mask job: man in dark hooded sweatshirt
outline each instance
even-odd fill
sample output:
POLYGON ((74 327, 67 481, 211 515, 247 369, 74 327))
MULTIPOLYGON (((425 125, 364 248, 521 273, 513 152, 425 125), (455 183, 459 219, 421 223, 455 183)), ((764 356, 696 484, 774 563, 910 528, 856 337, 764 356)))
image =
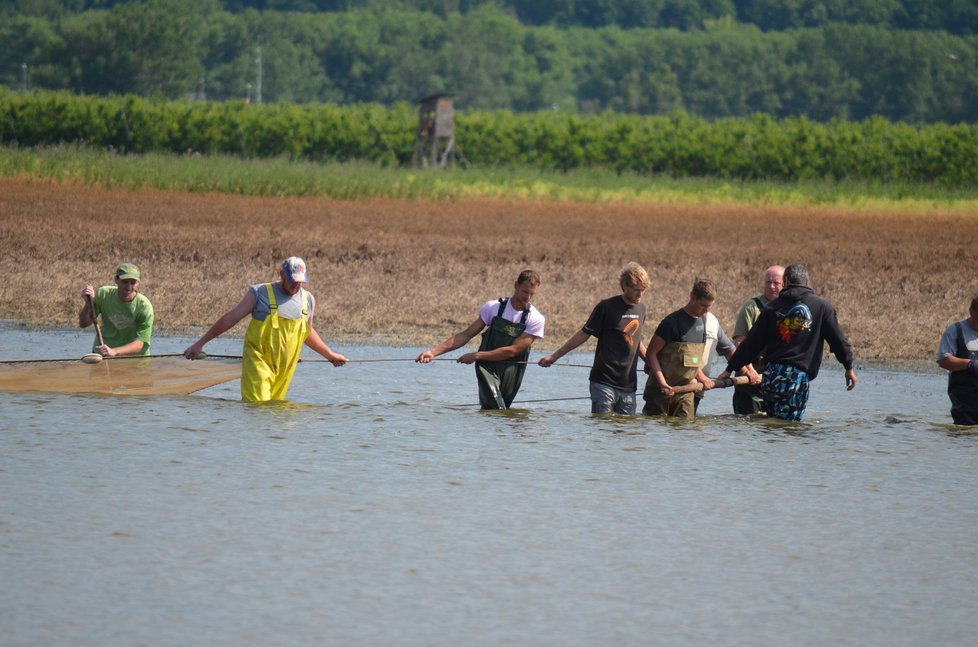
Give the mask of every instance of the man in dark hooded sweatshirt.
POLYGON ((803 265, 791 265, 784 271, 784 287, 779 296, 764 309, 757 321, 729 361, 725 372, 718 377, 724 378, 751 362, 763 351, 767 362, 763 374, 761 387, 767 415, 787 420, 799 420, 803 418, 809 394, 809 382, 817 377, 823 354, 823 342, 828 342, 830 350, 844 367, 847 390, 852 390, 857 382, 851 346, 838 321, 835 309, 828 301, 816 295, 809 285, 808 271, 803 265))

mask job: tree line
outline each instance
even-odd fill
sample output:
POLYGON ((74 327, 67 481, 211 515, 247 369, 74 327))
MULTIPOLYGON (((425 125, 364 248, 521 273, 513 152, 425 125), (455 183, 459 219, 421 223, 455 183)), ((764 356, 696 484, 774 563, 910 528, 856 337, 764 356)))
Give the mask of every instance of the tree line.
POLYGON ((141 3, 97 0, 5 0, 0 25, 0 84, 16 90, 67 90, 79 94, 127 94, 166 98, 338 104, 410 102, 431 93, 450 92, 461 110, 553 111, 589 115, 609 111, 657 116, 681 112, 709 119, 768 114, 776 118, 800 117, 822 122, 834 119, 861 120, 876 116, 913 123, 978 122, 978 41, 967 13, 973 2, 758 0, 606 0, 602 2, 539 0, 535 3, 420 0, 391 3, 368 0, 149 0, 141 3), (697 8, 696 29, 661 28, 663 11, 686 5, 697 8), (752 12, 778 14, 786 30, 765 32, 760 26, 781 26, 775 21, 740 22, 752 12), (954 9, 958 34, 931 28, 954 9), (911 20, 913 10, 928 19, 911 20))
MULTIPOLYGON (((531 2, 512 0, 219 0, 212 5, 230 12, 241 12, 246 10, 298 12, 333 12, 397 7, 427 12, 443 17, 453 13, 465 13, 487 5, 499 7, 527 25, 596 28, 610 26, 625 28, 674 28, 684 30, 702 29, 709 21, 730 18, 742 23, 753 24, 765 32, 820 26, 832 23, 863 24, 895 29, 940 30, 955 34, 978 34, 978 4, 965 0, 535 0, 531 2)), ((0 13, 18 13, 50 18, 96 9, 106 9, 143 0, 0 0, 0 13)))

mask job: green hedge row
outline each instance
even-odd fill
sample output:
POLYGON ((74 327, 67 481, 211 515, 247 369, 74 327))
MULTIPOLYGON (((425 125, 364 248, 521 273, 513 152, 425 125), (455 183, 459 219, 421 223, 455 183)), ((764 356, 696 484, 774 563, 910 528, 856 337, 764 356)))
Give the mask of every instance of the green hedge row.
MULTIPOLYGON (((529 166, 561 170, 601 167, 626 172, 663 174, 678 177, 705 176, 789 181, 807 179, 923 182, 955 187, 978 185, 978 128, 974 125, 908 125, 875 118, 860 122, 833 121, 823 125, 803 118, 779 120, 763 115, 710 122, 681 113, 655 117, 609 113, 587 117, 558 112, 518 114, 500 111, 458 113, 455 127, 458 150, 470 164, 482 166, 529 166)), ((403 165, 410 162, 418 116, 407 103, 388 108, 377 105, 340 106, 158 101, 129 96, 115 97, 78 96, 63 92, 19 93, 0 88, 0 142, 7 145, 34 146, 76 143, 134 153, 157 152, 224 154, 251 157, 283 157, 321 161, 363 160, 386 165, 403 165)))

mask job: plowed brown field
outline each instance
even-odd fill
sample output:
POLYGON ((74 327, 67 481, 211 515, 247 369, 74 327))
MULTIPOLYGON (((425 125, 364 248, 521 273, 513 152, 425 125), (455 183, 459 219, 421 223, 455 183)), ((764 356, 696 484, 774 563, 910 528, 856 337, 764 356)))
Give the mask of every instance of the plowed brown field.
POLYGON ((310 289, 318 298, 316 326, 325 340, 351 355, 342 343, 430 344, 471 323, 484 299, 509 295, 517 272, 529 266, 544 277, 535 303, 547 317, 547 339, 537 347, 555 347, 580 327, 597 300, 618 292, 617 275, 622 265, 634 259, 649 270, 653 285, 647 297, 651 333, 660 318, 684 304, 695 276, 711 276, 721 292, 715 311, 729 334, 739 305, 759 291, 760 274, 768 264, 800 262, 809 266, 815 290, 835 303, 859 359, 925 359, 933 355, 943 327, 966 314, 968 300, 978 291, 978 215, 882 213, 839 209, 742 206, 596 205, 502 201, 433 202, 380 200, 342 202, 319 199, 281 199, 164 192, 108 190, 66 184, 0 179, 0 264, 5 280, 0 293, 0 319, 59 326, 76 324, 84 283, 108 284, 119 261, 134 261, 143 271, 141 289, 155 305, 158 332, 197 334, 238 301, 249 283, 276 279, 278 262, 291 254, 304 257, 309 267, 310 289))

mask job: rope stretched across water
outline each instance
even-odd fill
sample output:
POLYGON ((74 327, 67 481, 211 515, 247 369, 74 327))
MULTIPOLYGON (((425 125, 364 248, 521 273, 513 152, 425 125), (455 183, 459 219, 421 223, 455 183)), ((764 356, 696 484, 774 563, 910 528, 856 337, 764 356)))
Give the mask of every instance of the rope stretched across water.
MULTIPOLYGON (((523 404, 575 400, 588 400, 591 396, 581 396, 577 397, 564 397, 514 401, 512 404, 523 404)), ((360 363, 391 362, 417 362, 416 358, 376 358, 372 359, 348 360, 347 364, 360 363)), ((299 363, 331 363, 326 358, 304 359, 300 358, 299 363)), ((590 365, 571 364, 567 363, 561 364, 554 364, 550 366, 556 366, 586 368, 591 368, 590 365)), ((533 365, 538 363, 524 360, 525 361, 503 361, 498 363, 533 365)), ((467 403, 463 404, 446 405, 452 407, 466 407, 481 406, 481 403, 467 403)), ((441 361, 458 362, 455 358, 443 358, 432 358, 432 361, 441 361)), ((240 356, 228 356, 208 355, 208 357, 233 358, 240 359, 240 356)))
MULTIPOLYGON (((42 363, 63 362, 74 362, 81 361, 81 358, 73 357, 75 358, 54 358, 32 359, 22 359, 0 360, 0 364, 42 363)), ((166 354, 138 355, 107 356, 101 359, 105 360, 149 359, 153 358, 174 357, 183 357, 183 353, 170 353, 166 354)), ((211 356, 217 358, 232 358, 224 356, 211 356)))
MULTIPOLYGON (((347 360, 347 363, 395 362, 417 362, 416 358, 383 358, 381 359, 362 359, 358 360, 352 359, 347 360)), ((481 362, 484 363, 509 364, 520 365, 538 365, 538 363, 533 361, 510 361, 504 360, 496 362, 481 362)), ((589 365, 585 365, 565 363, 555 363, 550 367, 566 367, 593 368, 589 365)), ((299 363, 328 363, 331 361, 324 359, 304 359, 300 358, 299 363)), ((457 358, 433 358, 429 361, 442 361, 457 362, 457 358)), ((223 356, 211 356, 214 357, 225 357, 223 356)))
MULTIPOLYGON (((76 357, 66 358, 32 358, 0 360, 0 364, 43 363, 66 362, 80 361, 82 359, 76 357)), ((183 353, 159 353, 161 354, 139 355, 105 356, 102 360, 121 360, 146 359, 172 357, 184 357, 183 353)), ((387 362, 416 362, 416 358, 376 358, 374 359, 347 359, 348 364, 387 362)), ((242 359, 242 355, 210 354, 203 354, 200 359, 212 358, 217 359, 242 359)), ((563 363, 554 363, 552 367, 568 367, 591 368, 590 365, 563 363)), ((502 361, 489 363, 535 365, 538 362, 528 361, 502 361)), ((326 359, 308 359, 300 358, 299 363, 332 363, 326 359)), ((440 361, 457 362, 456 358, 434 358, 430 361, 440 361)))
MULTIPOLYGON (((572 397, 546 398, 541 399, 521 400, 512 402, 513 405, 522 404, 562 401, 581 400, 591 400, 590 396, 574 396, 572 397)), ((466 403, 460 404, 446 405, 454 408, 477 407, 481 407, 481 403, 466 403)))

